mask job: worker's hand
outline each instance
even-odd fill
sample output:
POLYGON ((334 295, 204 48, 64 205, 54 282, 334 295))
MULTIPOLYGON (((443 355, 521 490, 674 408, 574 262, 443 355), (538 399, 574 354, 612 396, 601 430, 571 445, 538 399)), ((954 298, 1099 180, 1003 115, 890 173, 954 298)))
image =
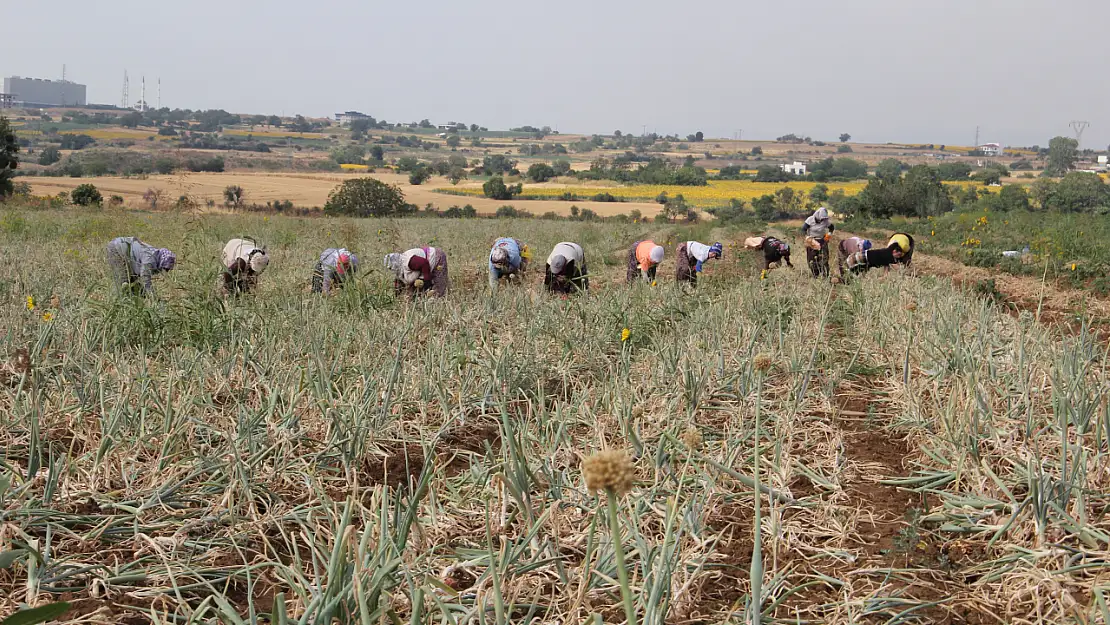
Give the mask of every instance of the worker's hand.
POLYGON ((424 281, 421 279, 417 279, 413 284, 414 288, 419 290, 424 288, 424 281))

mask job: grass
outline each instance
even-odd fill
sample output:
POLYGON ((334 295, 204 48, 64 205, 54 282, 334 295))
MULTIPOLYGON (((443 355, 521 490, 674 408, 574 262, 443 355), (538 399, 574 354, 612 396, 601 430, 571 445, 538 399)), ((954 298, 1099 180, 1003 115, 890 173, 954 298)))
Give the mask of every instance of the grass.
MULTIPOLYGON (((10 356, 0 375, 0 555, 14 554, 0 573, 0 614, 66 598, 72 606, 66 622, 176 621, 204 623, 553 622, 641 622, 939 622, 1035 617, 1047 622, 1099 620, 1110 522, 1105 519, 1110 423, 1104 404, 1107 353, 1087 335, 1063 336, 941 280, 880 273, 833 289, 794 271, 776 269, 761 282, 754 254, 730 247, 690 295, 672 285, 673 242, 657 289, 623 287, 624 253, 637 238, 682 241, 691 231, 642 225, 492 220, 341 220, 96 212, 6 212, 0 243, 12 262, 0 281, 2 348, 10 356), (484 257, 496 235, 519 235, 542 255, 560 239, 582 242, 593 274, 590 296, 563 300, 539 293, 536 274, 493 299, 484 290, 484 257), (120 300, 108 294, 102 246, 117 234, 134 234, 179 252, 179 269, 156 278, 157 300, 120 300), (446 301, 395 301, 377 260, 382 253, 422 243, 442 246, 450 256, 453 293, 446 301), (258 293, 240 302, 213 295, 221 243, 246 232, 268 243, 273 259, 258 293), (360 252, 365 270, 355 286, 328 300, 306 293, 314 255, 337 244, 360 252), (582 476, 582 460, 604 449, 625 450, 636 474, 633 489, 622 497, 596 497, 582 476), (885 456, 860 443, 844 399, 866 403, 866 433, 898 450, 885 456), (909 493, 928 502, 911 522, 875 493, 909 493)), ((734 241, 746 234, 701 230, 734 241)))
POLYGON ((944 255, 969 265, 990 268, 1018 275, 1045 276, 1077 288, 1090 288, 1100 293, 1110 293, 1110 228, 1105 216, 1085 213, 1050 213, 1034 211, 997 212, 979 210, 959 210, 934 219, 887 222, 875 225, 888 229, 899 229, 912 233, 925 252, 944 255), (1027 245, 1030 253, 1011 258, 1003 257, 1002 251, 1022 251, 1027 245))

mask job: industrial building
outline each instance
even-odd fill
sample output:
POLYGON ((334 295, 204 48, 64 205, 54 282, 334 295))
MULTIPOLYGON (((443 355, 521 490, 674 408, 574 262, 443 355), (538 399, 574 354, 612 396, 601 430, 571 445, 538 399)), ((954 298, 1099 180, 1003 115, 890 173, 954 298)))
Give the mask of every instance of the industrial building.
POLYGON ((15 103, 26 106, 42 106, 46 107, 57 106, 86 106, 86 85, 63 80, 59 81, 14 76, 5 78, 3 82, 3 93, 11 95, 15 103))

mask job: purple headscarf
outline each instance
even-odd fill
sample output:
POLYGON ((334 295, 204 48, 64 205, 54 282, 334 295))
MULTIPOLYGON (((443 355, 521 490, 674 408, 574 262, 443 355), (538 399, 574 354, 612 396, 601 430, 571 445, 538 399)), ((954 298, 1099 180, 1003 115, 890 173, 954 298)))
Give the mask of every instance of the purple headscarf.
POLYGON ((160 271, 170 271, 175 267, 176 261, 176 255, 170 250, 163 248, 158 248, 155 252, 157 267, 160 271))

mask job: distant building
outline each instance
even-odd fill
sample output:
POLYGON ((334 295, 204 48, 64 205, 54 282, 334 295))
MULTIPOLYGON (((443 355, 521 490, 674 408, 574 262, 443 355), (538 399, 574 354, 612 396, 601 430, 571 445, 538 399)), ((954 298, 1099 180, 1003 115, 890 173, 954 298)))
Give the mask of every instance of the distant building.
POLYGON ((977 147, 977 149, 983 156, 994 157, 999 157, 1003 155, 1003 147, 997 143, 986 143, 977 147))
POLYGON ((59 106, 82 107, 86 105, 86 86, 68 81, 57 81, 15 76, 3 79, 3 93, 11 95, 14 102, 27 106, 53 107, 59 106))
POLYGON ((440 130, 448 131, 458 128, 459 124, 455 122, 448 122, 450 123, 438 125, 437 128, 440 130))
POLYGON ((4 93, 0 93, 0 109, 9 109, 13 107, 14 99, 13 94, 4 93))
POLYGON ((342 127, 349 126, 352 121, 369 119, 371 117, 358 111, 348 111, 341 113, 336 113, 335 117, 338 124, 342 127))
POLYGON ((1107 155, 1100 155, 1096 158, 1098 163, 1101 167, 1105 168, 1108 166, 1110 159, 1107 155))
POLYGON ((804 176, 807 172, 807 164, 796 161, 792 163, 786 163, 780 164, 780 168, 787 173, 798 176, 804 176))

